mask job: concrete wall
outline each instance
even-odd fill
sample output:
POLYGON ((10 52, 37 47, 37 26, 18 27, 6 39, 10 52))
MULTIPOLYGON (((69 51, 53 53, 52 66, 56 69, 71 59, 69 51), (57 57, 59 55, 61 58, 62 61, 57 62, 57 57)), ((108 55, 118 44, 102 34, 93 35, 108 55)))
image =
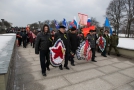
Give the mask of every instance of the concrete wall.
MULTIPOLYGON (((134 58, 134 50, 127 49, 118 47, 119 52, 121 55, 122 56, 130 58, 134 58)), ((111 52, 115 54, 115 52, 113 48, 111 52)))
POLYGON ((7 47, 2 49, 2 53, 0 53, 0 90, 13 90, 11 86, 13 86, 14 82, 13 81, 14 77, 12 77, 13 72, 12 74, 11 71, 14 65, 13 62, 15 58, 14 54, 15 56, 15 42, 16 36, 13 36, 11 40, 8 42, 7 41, 7 45, 4 47, 7 47), (12 83, 9 83, 10 82, 12 83))

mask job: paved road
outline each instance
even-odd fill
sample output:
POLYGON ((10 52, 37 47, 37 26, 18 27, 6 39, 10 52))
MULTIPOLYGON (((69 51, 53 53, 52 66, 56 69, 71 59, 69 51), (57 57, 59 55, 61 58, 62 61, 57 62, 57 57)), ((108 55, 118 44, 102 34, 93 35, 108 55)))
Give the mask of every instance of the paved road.
POLYGON ((58 69, 60 68, 51 67, 53 66, 50 67, 51 71, 47 71, 47 77, 43 77, 41 73, 40 67, 39 56, 34 54, 34 50, 31 46, 27 46, 29 47, 25 49, 21 47, 17 48, 17 58, 15 68, 15 90, 134 90, 134 64, 131 60, 124 58, 120 57, 118 58, 114 56, 109 56, 106 58, 102 57, 98 52, 96 60, 99 62, 88 62, 84 60, 79 60, 75 59, 75 62, 76 66, 71 66, 69 63, 70 70, 63 69, 62 71, 58 69))

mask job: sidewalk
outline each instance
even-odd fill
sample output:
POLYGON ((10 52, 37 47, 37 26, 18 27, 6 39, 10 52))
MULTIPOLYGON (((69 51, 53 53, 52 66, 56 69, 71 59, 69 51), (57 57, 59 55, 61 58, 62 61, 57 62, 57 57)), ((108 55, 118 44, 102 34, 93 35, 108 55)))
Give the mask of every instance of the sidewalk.
POLYGON ((18 49, 16 53, 17 53, 16 70, 15 82, 16 86, 15 85, 15 90, 134 90, 134 62, 131 62, 131 60, 124 58, 120 57, 118 58, 114 56, 108 56, 107 58, 103 57, 98 53, 96 53, 96 60, 99 62, 88 62, 84 60, 79 60, 75 59, 75 62, 76 66, 71 66, 69 62, 69 64, 70 70, 63 69, 61 72, 57 66, 57 68, 50 66, 51 71, 47 71, 47 77, 42 76, 41 71, 39 57, 38 55, 35 55, 35 53, 34 49, 30 46, 29 46, 25 49, 21 47, 17 48, 18 49))

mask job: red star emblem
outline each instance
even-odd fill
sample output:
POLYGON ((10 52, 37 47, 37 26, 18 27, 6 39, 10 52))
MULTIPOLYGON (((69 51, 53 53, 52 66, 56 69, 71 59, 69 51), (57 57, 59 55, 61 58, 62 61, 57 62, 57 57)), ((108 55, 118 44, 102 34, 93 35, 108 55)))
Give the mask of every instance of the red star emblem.
POLYGON ((60 47, 59 45, 58 49, 53 49, 51 50, 55 53, 54 58, 55 60, 57 57, 61 57, 59 58, 63 59, 63 54, 61 45, 60 47))

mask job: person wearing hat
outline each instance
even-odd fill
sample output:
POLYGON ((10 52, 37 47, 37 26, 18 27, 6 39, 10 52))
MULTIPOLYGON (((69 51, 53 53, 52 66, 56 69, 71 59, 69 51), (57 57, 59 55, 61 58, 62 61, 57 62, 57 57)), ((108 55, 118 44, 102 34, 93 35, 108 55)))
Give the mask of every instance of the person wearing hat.
POLYGON ((45 24, 42 29, 42 33, 41 31, 37 36, 35 43, 35 54, 39 54, 40 58, 40 62, 42 74, 44 76, 46 76, 46 68, 49 72, 50 70, 49 66, 50 62, 49 57, 50 50, 49 52, 49 47, 53 46, 52 45, 52 40, 51 36, 49 32, 51 32, 48 30, 50 30, 48 25, 45 24))
MULTIPOLYGON (((96 44, 95 49, 96 52, 96 46, 97 46, 96 42, 98 38, 97 39, 96 30, 94 30, 93 33, 95 36, 95 46, 96 44)), ((95 56, 96 58, 96 55, 95 56)))
MULTIPOLYGON (((65 56, 65 60, 64 67, 68 70, 69 70, 68 63, 70 50, 70 44, 68 34, 67 34, 65 29, 66 27, 62 25, 60 26, 59 27, 59 31, 55 34, 54 38, 54 42, 52 43, 55 43, 60 37, 61 39, 62 40, 64 44, 66 49, 65 56)), ((61 70, 63 70, 62 65, 60 65, 59 68, 61 70)))
POLYGON ((119 40, 118 36, 117 36, 115 31, 113 31, 113 33, 110 37, 110 45, 108 54, 109 56, 112 49, 113 47, 115 51, 117 56, 120 56, 119 52, 117 48, 118 43, 119 41, 117 40, 119 40))
POLYGON ((70 47, 71 45, 70 50, 71 50, 70 57, 70 61, 72 66, 75 66, 74 61, 74 56, 76 52, 77 48, 79 44, 78 37, 76 32, 76 28, 74 27, 72 27, 70 33, 68 33, 69 38, 70 42, 70 47))
POLYGON ((107 57, 106 52, 106 50, 109 44, 109 37, 108 32, 109 34, 108 30, 105 30, 103 37, 104 37, 106 41, 106 45, 104 50, 101 54, 102 56, 107 57))
POLYGON ((96 41, 95 43, 96 39, 95 41, 95 36, 93 32, 94 32, 94 30, 90 30, 90 33, 87 37, 88 41, 89 41, 92 52, 92 60, 93 62, 97 62, 95 59, 95 53, 96 41))

